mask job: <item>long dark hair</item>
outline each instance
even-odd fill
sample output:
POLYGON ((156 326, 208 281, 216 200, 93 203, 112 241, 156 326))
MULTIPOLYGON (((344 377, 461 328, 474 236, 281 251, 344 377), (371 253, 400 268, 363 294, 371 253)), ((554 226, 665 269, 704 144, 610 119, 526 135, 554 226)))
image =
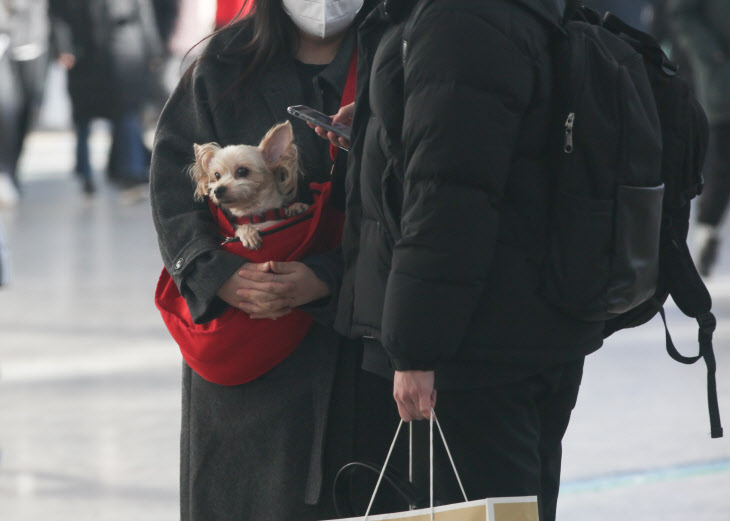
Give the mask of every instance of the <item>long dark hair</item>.
POLYGON ((267 66, 285 56, 295 53, 299 43, 299 37, 294 24, 284 10, 281 0, 247 0, 233 21, 200 41, 196 46, 211 38, 219 36, 223 39, 231 41, 241 31, 249 32, 251 36, 236 45, 228 45, 223 48, 203 52, 188 69, 183 77, 184 81, 189 81, 195 68, 203 61, 213 58, 233 59, 243 65, 237 80, 226 92, 225 96, 229 93, 237 92, 242 84, 256 80, 267 66), (247 11, 246 15, 241 18, 241 13, 247 11))
MULTIPOLYGON (((235 82, 216 100, 211 100, 214 105, 230 97, 236 96, 237 101, 246 101, 253 93, 250 88, 241 93, 241 87, 245 84, 255 82, 269 65, 296 53, 300 43, 299 34, 294 24, 285 11, 281 0, 246 0, 233 21, 202 40, 196 46, 201 44, 211 38, 220 35, 223 40, 230 42, 235 41, 235 36, 242 30, 251 35, 242 39, 240 44, 234 45, 229 44, 223 49, 217 49, 203 52, 191 65, 183 76, 183 81, 189 81, 192 77, 193 71, 202 61, 219 57, 239 62, 243 65, 235 82)), ((364 0, 364 4, 353 23, 357 26, 362 20, 381 0, 364 0)))

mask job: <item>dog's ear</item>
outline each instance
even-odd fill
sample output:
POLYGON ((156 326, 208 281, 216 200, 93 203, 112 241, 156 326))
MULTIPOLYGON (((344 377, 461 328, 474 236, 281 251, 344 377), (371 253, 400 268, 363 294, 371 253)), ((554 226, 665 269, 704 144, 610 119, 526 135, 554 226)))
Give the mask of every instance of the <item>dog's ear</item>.
POLYGON ((196 164, 203 170, 207 172, 210 162, 213 157, 221 148, 217 143, 208 143, 203 145, 193 144, 196 164))
POLYGON ((287 155, 287 150, 293 146, 293 132, 291 124, 288 120, 287 122, 272 127, 263 138, 259 146, 265 162, 268 167, 273 170, 276 165, 278 165, 283 156, 287 155))
POLYGON ((194 196, 196 200, 203 200, 208 192, 208 186, 209 176, 208 169, 210 161, 218 150, 220 150, 220 146, 214 142, 202 145, 194 144, 195 163, 190 166, 189 173, 196 185, 194 196))
POLYGON ((293 130, 289 121, 277 125, 269 130, 259 146, 266 165, 274 174, 279 192, 289 201, 295 200, 298 183, 298 151, 293 142, 293 130))
POLYGON ((298 185, 298 160, 295 152, 293 162, 288 165, 280 164, 274 171, 278 190, 287 202, 292 201, 296 198, 298 185))

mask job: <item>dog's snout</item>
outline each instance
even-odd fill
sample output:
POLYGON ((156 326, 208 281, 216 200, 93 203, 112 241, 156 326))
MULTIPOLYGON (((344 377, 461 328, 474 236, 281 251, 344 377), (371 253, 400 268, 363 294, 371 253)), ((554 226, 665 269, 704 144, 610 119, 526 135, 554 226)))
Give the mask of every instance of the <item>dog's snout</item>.
POLYGON ((227 186, 219 186, 214 190, 214 194, 216 198, 220 198, 224 196, 227 190, 227 186))

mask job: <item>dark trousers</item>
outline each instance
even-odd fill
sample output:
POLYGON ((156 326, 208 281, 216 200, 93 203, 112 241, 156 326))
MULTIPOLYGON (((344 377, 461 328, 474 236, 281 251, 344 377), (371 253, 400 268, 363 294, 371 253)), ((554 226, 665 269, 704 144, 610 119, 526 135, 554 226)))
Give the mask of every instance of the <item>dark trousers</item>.
POLYGON ((702 194, 698 201, 699 211, 697 219, 699 223, 715 226, 720 225, 730 199, 730 122, 711 126, 707 165, 705 169, 705 186, 702 194))
MULTIPOLYGON (((144 182, 148 180, 149 163, 142 137, 143 132, 139 115, 135 113, 125 113, 112 120, 112 141, 110 150, 108 167, 111 177, 121 178, 136 181, 144 182)), ((92 176, 89 143, 91 119, 79 119, 75 123, 77 141, 76 148, 76 171, 82 178, 87 179, 92 176)))
POLYGON ((149 174, 149 164, 143 140, 143 132, 140 115, 134 112, 130 112, 121 115, 113 120, 112 147, 110 151, 109 170, 111 174, 123 178, 144 182, 148 180, 149 174))
POLYGON ((89 140, 90 134, 90 119, 75 121, 76 139, 76 163, 75 170, 83 179, 90 179, 92 176, 92 172, 90 160, 89 140))
POLYGON ((22 88, 15 72, 13 64, 6 55, 0 57, 0 173, 12 175, 15 169, 16 144, 19 140, 19 134, 18 123, 20 119, 22 100, 22 88))
POLYGON ((18 186, 17 171, 18 162, 22 152, 25 139, 35 120, 42 98, 47 68, 47 57, 44 55, 35 59, 27 61, 11 61, 5 55, 0 63, 0 170, 10 175, 14 183, 18 186))
MULTIPOLYGON (((561 468, 562 441, 575 405, 582 376, 583 359, 555 367, 521 381, 505 385, 467 390, 438 390, 436 411, 464 487, 469 500, 499 497, 538 495, 542 521, 555 520, 561 468)), ((359 460, 383 463, 399 417, 392 396, 392 383, 375 375, 363 374, 359 388, 358 417, 355 451, 359 460)), ((434 438, 434 495, 442 505, 464 500, 445 451, 435 431, 434 438)), ((414 424, 414 483, 423 490, 428 491, 428 421, 421 421, 414 424)), ((408 476, 408 442, 406 434, 401 436, 391 461, 399 474, 408 476)), ((377 500, 374 510, 383 511, 403 509, 404 504, 384 489, 384 495, 377 500)), ((372 485, 363 481, 358 486, 367 488, 372 485)))

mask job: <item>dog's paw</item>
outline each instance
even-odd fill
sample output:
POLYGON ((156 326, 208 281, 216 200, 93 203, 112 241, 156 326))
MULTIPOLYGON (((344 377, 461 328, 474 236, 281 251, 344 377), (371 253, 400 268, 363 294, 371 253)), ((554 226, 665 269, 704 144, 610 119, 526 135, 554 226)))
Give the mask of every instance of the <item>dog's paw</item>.
POLYGON ((293 204, 286 208, 285 212, 288 217, 296 216, 305 213, 308 209, 310 205, 303 203, 299 202, 293 204))
POLYGON ((236 236, 240 239, 243 246, 252 250, 256 250, 260 248, 262 244, 262 239, 257 229, 250 225, 246 224, 237 227, 236 232, 236 236))

